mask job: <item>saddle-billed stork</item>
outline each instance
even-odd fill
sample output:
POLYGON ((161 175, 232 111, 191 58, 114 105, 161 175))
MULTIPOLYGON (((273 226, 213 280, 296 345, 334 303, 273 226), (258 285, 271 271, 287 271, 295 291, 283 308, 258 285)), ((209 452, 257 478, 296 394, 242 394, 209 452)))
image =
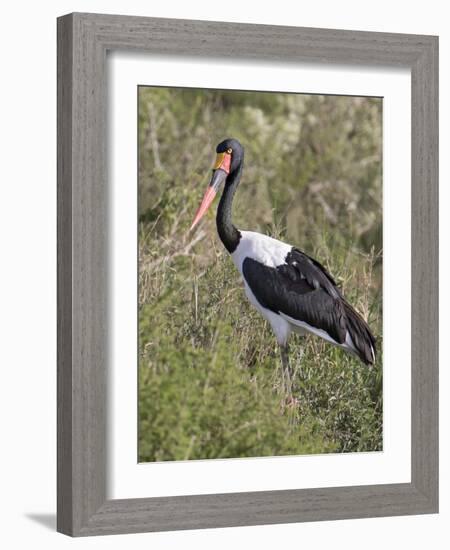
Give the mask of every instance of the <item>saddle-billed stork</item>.
POLYGON ((287 350, 288 339, 292 330, 301 334, 312 333, 356 356, 366 365, 375 363, 375 339, 366 322, 345 299, 328 271, 317 261, 295 247, 257 232, 238 230, 232 223, 232 201, 243 171, 244 149, 237 139, 225 139, 216 148, 217 155, 211 179, 191 226, 191 230, 196 226, 211 204, 223 184, 224 188, 218 207, 216 220, 219 237, 232 258, 244 281, 246 295, 251 303, 270 324, 280 347, 283 367, 290 380, 291 374, 287 350))

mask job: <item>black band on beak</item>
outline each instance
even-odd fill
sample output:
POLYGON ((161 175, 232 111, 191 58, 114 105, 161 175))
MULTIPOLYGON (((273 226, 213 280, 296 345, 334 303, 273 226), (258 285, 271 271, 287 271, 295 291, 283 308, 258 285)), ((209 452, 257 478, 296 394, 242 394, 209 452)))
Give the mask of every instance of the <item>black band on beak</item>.
POLYGON ((218 192, 222 183, 224 183, 227 177, 227 173, 223 170, 221 169, 217 169, 213 171, 213 172, 209 185, 211 187, 214 189, 216 193, 218 192))

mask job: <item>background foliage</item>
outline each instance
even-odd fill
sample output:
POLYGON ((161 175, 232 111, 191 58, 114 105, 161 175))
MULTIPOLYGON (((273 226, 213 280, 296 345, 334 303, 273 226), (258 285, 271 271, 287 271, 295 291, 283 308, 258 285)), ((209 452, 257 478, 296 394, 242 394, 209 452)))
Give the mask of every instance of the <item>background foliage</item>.
POLYGON ((151 461, 377 450, 382 449, 382 258, 381 99, 353 97, 143 87, 139 88, 139 461, 151 461), (226 137, 237 137, 245 147, 245 173, 234 204, 234 220, 237 227, 268 233, 298 246, 321 261, 334 275, 348 300, 367 318, 378 340, 378 358, 375 367, 369 370, 352 357, 314 337, 291 337, 291 360, 295 366, 294 400, 286 397, 276 342, 267 324, 245 299, 239 275, 215 233, 214 207, 193 234, 187 232, 209 178, 217 143, 226 137))

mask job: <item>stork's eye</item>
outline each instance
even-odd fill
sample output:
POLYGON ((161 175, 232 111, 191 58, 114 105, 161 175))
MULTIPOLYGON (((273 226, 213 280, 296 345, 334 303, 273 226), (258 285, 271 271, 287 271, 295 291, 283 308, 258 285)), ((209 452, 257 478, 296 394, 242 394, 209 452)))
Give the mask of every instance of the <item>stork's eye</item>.
POLYGON ((228 148, 227 151, 228 154, 231 154, 233 150, 231 149, 233 148, 228 148))

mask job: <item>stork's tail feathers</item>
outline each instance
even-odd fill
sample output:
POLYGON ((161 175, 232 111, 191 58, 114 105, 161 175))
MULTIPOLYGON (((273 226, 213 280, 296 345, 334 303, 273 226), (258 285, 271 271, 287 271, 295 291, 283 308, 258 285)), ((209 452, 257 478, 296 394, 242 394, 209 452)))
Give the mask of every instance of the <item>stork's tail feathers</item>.
POLYGON ((376 341, 368 325, 361 316, 348 303, 344 302, 344 307, 347 320, 347 327, 348 333, 351 339, 353 350, 364 364, 368 365, 372 365, 375 363, 376 355, 376 341))

